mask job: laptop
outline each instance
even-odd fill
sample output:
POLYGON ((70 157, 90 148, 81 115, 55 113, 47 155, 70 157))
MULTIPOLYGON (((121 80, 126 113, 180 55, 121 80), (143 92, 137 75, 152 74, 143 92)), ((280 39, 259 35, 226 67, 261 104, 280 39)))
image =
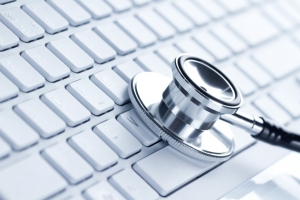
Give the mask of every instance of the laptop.
POLYGON ((253 115, 267 117, 298 132, 300 125, 300 0, 240 0, 236 1, 222 0, 0 0, 0 199, 9 200, 57 199, 80 200, 119 200, 130 199, 145 200, 164 199, 168 200, 249 199, 299 199, 300 177, 300 157, 298 153, 269 145, 255 140, 247 132, 232 126, 224 131, 232 131, 235 139, 235 149, 232 157, 224 162, 209 162, 194 159, 173 149, 148 128, 138 116, 129 100, 127 89, 131 80, 136 74, 146 71, 154 71, 172 77, 170 65, 179 53, 190 53, 212 63, 227 75, 239 87, 245 101, 240 111, 253 115))

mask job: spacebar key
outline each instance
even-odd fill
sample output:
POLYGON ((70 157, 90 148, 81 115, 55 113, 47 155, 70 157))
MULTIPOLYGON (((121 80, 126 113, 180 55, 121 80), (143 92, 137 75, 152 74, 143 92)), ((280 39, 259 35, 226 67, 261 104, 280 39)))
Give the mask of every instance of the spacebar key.
POLYGON ((0 199, 12 199, 16 200, 21 199, 46 199, 64 190, 67 186, 67 182, 61 177, 59 173, 54 170, 39 154, 35 155, 27 158, 7 168, 0 171, 0 199))
POLYGON ((153 154, 138 162, 133 166, 134 170, 154 188, 160 195, 165 196, 182 186, 214 166, 218 163, 207 162, 203 161, 198 161, 181 153, 173 148, 168 146, 153 154))
MULTIPOLYGON (((219 164, 219 162, 210 162, 197 160, 183 154, 171 147, 169 146, 164 148, 137 162, 133 167, 135 171, 161 195, 164 196, 168 195, 172 192, 193 180, 201 175, 219 164)), ((248 134, 240 130, 241 129, 233 129, 233 133, 235 140, 235 149, 232 155, 234 155, 242 151, 246 148, 254 144, 255 140, 248 134)), ((225 121, 221 127, 221 122, 219 122, 219 126, 217 130, 221 130, 227 132, 231 130, 229 126, 224 126, 225 121)))

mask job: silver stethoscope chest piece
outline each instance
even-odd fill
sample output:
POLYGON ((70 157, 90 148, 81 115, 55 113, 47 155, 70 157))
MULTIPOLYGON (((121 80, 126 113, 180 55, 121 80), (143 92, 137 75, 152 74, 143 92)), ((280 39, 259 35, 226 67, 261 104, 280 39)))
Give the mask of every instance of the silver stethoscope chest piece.
POLYGON ((182 152, 196 159, 211 161, 223 161, 228 159, 231 155, 234 149, 234 139, 229 125, 219 119, 221 115, 235 113, 242 103, 242 97, 239 91, 223 73, 208 63, 196 57, 184 54, 178 56, 172 64, 173 79, 158 73, 148 72, 138 74, 133 79, 129 88, 129 96, 138 114, 151 130, 173 147, 182 152))

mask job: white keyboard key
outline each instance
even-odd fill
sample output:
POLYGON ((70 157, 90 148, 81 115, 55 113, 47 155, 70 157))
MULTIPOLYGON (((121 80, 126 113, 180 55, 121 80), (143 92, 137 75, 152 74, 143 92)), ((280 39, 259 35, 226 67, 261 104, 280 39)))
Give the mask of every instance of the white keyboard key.
POLYGON ((19 115, 44 138, 48 138, 53 136, 64 131, 66 125, 57 115, 38 99, 33 99, 17 105, 14 109, 19 115))
POLYGON ((113 71, 109 69, 110 70, 105 70, 95 74, 91 77, 91 80, 101 89, 118 105, 122 105, 128 102, 129 101, 128 90, 128 84, 120 77, 113 71))
POLYGON ((226 14, 225 10, 218 4, 214 1, 208 0, 210 1, 204 0, 194 0, 194 2, 198 4, 199 7, 205 11, 214 19, 219 19, 225 16, 226 14))
POLYGON ((278 5, 280 8, 280 9, 284 10, 286 16, 288 16, 293 20, 295 24, 299 24, 300 22, 300 17, 299 8, 298 6, 300 5, 294 5, 293 2, 289 1, 278 1, 278 5))
POLYGON ((114 23, 110 23, 108 24, 102 25, 95 28, 95 32, 100 35, 103 39, 105 39, 107 43, 111 45, 117 52, 120 55, 124 55, 132 52, 136 50, 137 46, 137 44, 114 23))
POLYGON ((254 46, 262 43, 273 38, 279 34, 279 30, 260 13, 256 11, 251 11, 253 12, 245 12, 238 15, 237 15, 228 22, 229 27, 237 34, 247 42, 250 46, 254 46), (244 25, 247 24, 247 26, 244 25))
POLYGON ((268 117, 283 125, 287 123, 292 119, 290 115, 284 110, 275 102, 270 97, 266 96, 264 96, 255 101, 254 100, 254 105, 263 113, 268 117))
POLYGON ((286 83, 282 83, 277 87, 279 88, 274 89, 271 91, 270 96, 277 102, 287 111, 295 118, 299 117, 300 115, 300 87, 296 80, 289 80, 291 81, 286 83))
POLYGON ((28 125, 16 114, 11 110, 0 111, 0 134, 6 141, 10 143, 14 150, 21 150, 30 146, 38 142, 39 138, 38 134, 28 125))
POLYGON ((92 58, 78 46, 69 38, 61 38, 63 39, 56 40, 51 42, 47 44, 47 48, 49 49, 59 58, 74 72, 80 72, 87 69, 92 67, 94 62, 92 58))
POLYGON ((211 33, 221 41, 229 48, 235 53, 239 53, 247 49, 248 47, 248 45, 236 35, 224 25, 219 25, 212 27, 211 32, 211 33))
POLYGON ((288 19, 288 18, 284 13, 280 11, 277 4, 273 3, 269 3, 264 6, 263 10, 267 17, 276 24, 282 29, 284 30, 288 30, 294 27, 294 25, 292 21, 288 19))
POLYGON ((65 18, 69 21, 70 25, 74 26, 78 26, 89 22, 91 18, 91 15, 85 10, 76 2, 73 0, 62 0, 64 1, 58 0, 48 0, 47 2, 57 11, 65 18))
POLYGON ((125 198, 130 199, 136 199, 151 200, 155 200, 159 198, 159 196, 147 183, 130 168, 128 168, 114 175, 110 178, 109 177, 109 182, 119 191, 123 194, 125 198))
POLYGON ((141 6, 146 4, 150 2, 152 0, 132 0, 135 5, 137 6, 141 6))
POLYGON ((230 50, 219 41, 212 35, 207 31, 202 31, 200 32, 199 32, 195 35, 193 37, 197 42, 209 52, 219 61, 226 59, 232 54, 230 50))
POLYGON ((289 74, 298 69, 299 69, 300 65, 300 48, 294 43, 291 40, 287 39, 280 39, 254 52, 253 58, 260 64, 277 79, 281 78, 289 74))
POLYGON ((173 2, 174 6, 176 7, 184 13, 189 19, 193 21, 195 25, 199 26, 207 24, 210 20, 210 17, 200 9, 192 2, 189 0, 181 1, 183 0, 177 0, 173 2))
POLYGON ((31 156, 0 171, 0 188, 1 198, 6 199, 47 199, 56 194, 62 191, 67 187, 67 183, 39 154, 35 154, 37 155, 31 156))
POLYGON ((83 192, 84 197, 88 199, 89 200, 125 200, 125 198, 116 190, 108 183, 106 181, 102 181, 102 182, 96 184, 87 189, 83 192))
POLYGON ((50 82, 54 82, 61 79, 66 77, 69 76, 70 70, 64 63, 55 56, 44 46, 39 46, 27 50, 23 52, 22 52, 21 56, 32 66, 50 82))
POLYGON ((72 184, 76 184, 92 176, 94 171, 92 167, 79 155, 65 142, 60 142, 62 143, 57 144, 46 149, 42 152, 42 154, 51 165, 57 170, 72 184))
POLYGON ((183 33, 181 32, 186 32, 193 28, 193 23, 184 15, 179 11, 172 5, 168 4, 163 4, 156 7, 155 10, 172 25, 175 27, 178 32, 183 33))
POLYGON ((37 1, 32 3, 26 4, 21 8, 38 23, 44 28, 47 33, 53 34, 61 31, 67 29, 69 24, 67 20, 65 19, 50 6, 45 2, 43 1, 37 1))
POLYGON ((78 3, 82 6, 91 14, 94 19, 98 19, 103 18, 109 16, 112 12, 112 8, 105 3, 104 1, 100 0, 77 0, 78 3))
POLYGON ((176 43, 175 42, 175 46, 183 52, 183 53, 187 53, 192 54, 199 57, 207 62, 211 63, 215 61, 214 57, 205 50, 200 46, 193 40, 188 38, 180 41, 176 43))
POLYGON ((111 47, 101 38, 94 32, 91 30, 87 30, 82 32, 76 33, 70 37, 78 44, 76 45, 78 45, 95 60, 95 62, 99 63, 103 63, 108 61, 114 59, 116 55, 116 51, 111 47))
POLYGON ((144 70, 138 65, 133 61, 129 61, 122 63, 116 66, 114 69, 115 72, 128 83, 130 83, 130 82, 134 76, 142 72, 144 72, 144 70))
POLYGON ((94 84, 88 79, 84 79, 77 81, 67 86, 67 90, 79 101, 88 109, 95 115, 99 115, 104 113, 114 108, 114 102, 103 92, 94 84))
POLYGON ((137 17, 155 33, 161 41, 162 40, 167 39, 175 35, 176 31, 173 27, 160 16, 155 12, 152 10, 144 10, 146 11, 139 12, 137 15, 137 17))
POLYGON ((1 159, 9 155, 11 151, 11 147, 1 138, 0 139, 0 159, 1 159))
POLYGON ((134 17, 125 17, 127 18, 122 18, 117 21, 117 24, 129 35, 137 42, 140 47, 146 47, 153 44, 157 41, 157 39, 156 35, 143 24, 136 18, 134 17))
POLYGON ((0 31, 1 29, 0 36, 0 51, 11 48, 12 47, 17 46, 19 42, 19 38, 12 32, 1 22, 0 23, 0 31))
POLYGON ((174 61, 177 55, 181 54, 181 50, 180 52, 176 47, 172 46, 166 46, 161 48, 156 51, 157 55, 167 63, 170 64, 174 61))
POLYGON ((243 95, 246 96, 254 92, 258 89, 257 85, 251 80, 242 72, 236 67, 232 65, 231 65, 227 67, 223 69, 224 68, 220 69, 226 74, 228 78, 232 80, 240 90, 243 95))
POLYGON ((132 5, 131 1, 127 0, 106 0, 107 3, 110 4, 110 5, 116 13, 117 12, 122 12, 127 10, 131 8, 132 6, 132 5))
POLYGON ((240 11, 247 8, 249 5, 248 1, 246 0, 230 1, 232 0, 217 0, 228 12, 233 13, 240 11))
POLYGON ((19 55, 15 53, 15 55, 10 56, 0 60, 0 69, 3 73, 4 74, 18 86, 20 90, 24 92, 28 92, 43 86, 45 81, 46 80, 19 55))
POLYGON ((265 71, 252 60, 249 58, 245 58, 241 60, 240 60, 235 64, 246 74, 260 87, 264 87, 270 84, 273 80, 273 78, 265 71))
POLYGON ((104 122, 98 125, 93 129, 96 134, 107 144, 122 158, 127 158, 132 155, 140 151, 142 146, 139 141, 128 132, 119 122, 114 119, 110 119, 110 120, 104 122))
POLYGON ((155 143, 159 140, 159 137, 153 133, 139 117, 134 109, 132 109, 118 116, 117 120, 131 133, 145 146, 149 146, 155 143))
POLYGON ((19 37, 22 41, 27 42, 34 40, 35 40, 44 36, 44 29, 39 25, 22 10, 18 7, 15 7, 1 12, 0 15, 0 20, 11 30, 19 37))
POLYGON ((70 126, 76 126, 90 119, 90 112, 81 104, 69 93, 64 89, 56 89, 56 90, 49 92, 45 94, 41 97, 42 101, 45 103, 70 126))
POLYGON ((6 87, 0 87, 0 102, 2 102, 14 97, 16 97, 18 95, 19 89, 5 76, 0 72, 0 85, 6 87))
POLYGON ((95 133, 90 130, 88 130, 74 136, 68 140, 69 144, 83 157, 93 166, 96 170, 101 171, 117 163, 118 159, 118 157, 116 153, 107 146, 95 133))
POLYGON ((172 72, 171 67, 158 57, 156 54, 152 53, 148 53, 148 54, 143 55, 136 58, 136 62, 146 71, 149 71, 161 73, 167 76, 172 77, 172 72))

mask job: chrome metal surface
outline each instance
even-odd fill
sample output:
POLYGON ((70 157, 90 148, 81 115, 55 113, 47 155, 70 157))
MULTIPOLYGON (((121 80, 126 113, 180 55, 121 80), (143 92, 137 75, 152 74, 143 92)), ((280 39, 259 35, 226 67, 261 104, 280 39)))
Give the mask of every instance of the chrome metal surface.
POLYGON ((263 131, 264 123, 264 121, 259 117, 255 117, 239 111, 232 115, 223 115, 219 118, 222 120, 226 122, 244 129, 250 131, 251 135, 257 135, 263 131))
POLYGON ((226 101, 232 101, 235 97, 236 96, 235 92, 230 83, 220 74, 215 70, 204 63, 198 61, 192 60, 188 60, 181 66, 182 70, 190 79, 192 81, 202 90, 203 90, 213 96, 223 100, 226 101))
POLYGON ((168 142, 173 147, 191 157, 202 160, 213 161, 223 161, 228 159, 234 150, 234 142, 233 135, 230 128, 226 123, 219 121, 209 130, 205 131, 198 129, 191 125, 186 123, 179 118, 172 111, 168 109, 167 104, 164 104, 163 95, 168 86, 172 81, 169 77, 156 73, 146 72, 137 75, 132 81, 129 90, 130 99, 139 115, 147 125, 153 131, 164 140, 168 142))

